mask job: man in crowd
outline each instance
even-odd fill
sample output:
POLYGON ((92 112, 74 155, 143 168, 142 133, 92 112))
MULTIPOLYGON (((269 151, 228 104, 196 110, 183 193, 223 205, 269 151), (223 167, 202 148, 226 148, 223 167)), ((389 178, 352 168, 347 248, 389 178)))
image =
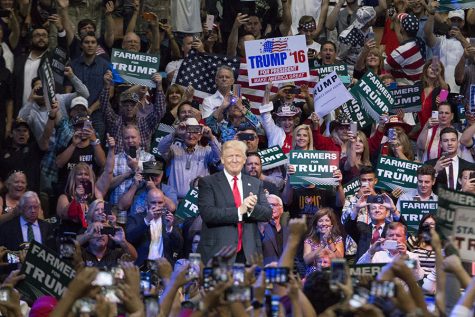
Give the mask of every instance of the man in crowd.
POLYGON ((203 100, 202 108, 200 110, 204 119, 211 115, 218 107, 228 107, 224 105, 225 100, 226 96, 228 99, 231 92, 231 89, 234 83, 234 71, 228 66, 223 66, 218 67, 216 74, 216 78, 215 78, 217 89, 216 93, 208 97, 203 100))
POLYGON ((237 255, 231 260, 247 264, 253 254, 262 254, 262 246, 258 229, 256 222, 266 222, 270 220, 272 213, 265 196, 262 181, 241 173, 245 163, 246 153, 246 144, 236 140, 232 140, 224 143, 221 159, 224 165, 224 170, 199 180, 199 206, 200 214, 203 220, 200 243, 198 248, 205 263, 224 246, 232 246, 237 248, 237 255))
POLYGON ((434 167, 430 165, 422 165, 417 171, 417 188, 407 191, 399 197, 396 207, 399 210, 401 210, 400 205, 402 201, 438 201, 438 197, 433 191, 433 187, 435 184, 436 178, 435 174, 436 174, 434 167))
POLYGON ((461 191, 473 194, 475 194, 475 167, 469 167, 471 168, 467 168, 462 171, 461 177, 459 180, 461 187, 461 191))
POLYGON ((281 219, 284 209, 283 203, 280 197, 276 195, 271 194, 266 197, 269 204, 272 209, 272 217, 269 222, 265 223, 262 234, 262 242, 264 266, 273 262, 277 262, 282 254, 284 246, 287 240, 288 234, 287 226, 282 224, 281 219))
POLYGON ((272 183, 266 180, 262 170, 262 162, 260 156, 255 152, 253 153, 248 153, 245 165, 245 172, 249 175, 258 179, 262 181, 264 189, 268 194, 279 195, 280 193, 277 187, 272 183))

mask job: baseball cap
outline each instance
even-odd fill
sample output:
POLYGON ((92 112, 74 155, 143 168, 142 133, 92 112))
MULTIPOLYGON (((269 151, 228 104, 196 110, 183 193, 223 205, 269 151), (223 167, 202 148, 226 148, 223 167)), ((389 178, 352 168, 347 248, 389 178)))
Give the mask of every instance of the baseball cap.
POLYGON ((12 125, 12 129, 15 129, 21 126, 23 126, 27 128, 29 128, 29 126, 28 124, 23 118, 19 117, 14 121, 13 121, 12 125))
POLYGON ((79 96, 72 99, 69 109, 71 109, 70 110, 77 106, 81 105, 82 106, 86 109, 88 108, 88 100, 83 97, 79 96))
POLYGON ((465 20, 465 17, 464 10, 453 10, 448 13, 448 17, 449 19, 454 18, 459 18, 463 20, 465 20))
POLYGON ((143 169, 142 174, 147 174, 160 175, 163 171, 163 163, 159 161, 145 161, 147 162, 143 162, 143 169))
POLYGON ((139 101, 139 96, 135 93, 130 93, 124 92, 126 93, 122 93, 120 97, 120 102, 130 101, 137 102, 139 101))

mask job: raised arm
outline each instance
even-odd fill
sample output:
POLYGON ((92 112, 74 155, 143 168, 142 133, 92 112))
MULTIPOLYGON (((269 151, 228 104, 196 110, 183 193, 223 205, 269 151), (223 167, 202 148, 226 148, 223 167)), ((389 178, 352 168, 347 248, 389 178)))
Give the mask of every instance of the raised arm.
POLYGON ((318 22, 315 33, 317 38, 325 29, 325 23, 329 6, 329 0, 323 0, 321 6, 321 10, 318 22))
POLYGON ((74 38, 74 28, 70 19, 68 11, 69 4, 69 0, 57 0, 58 8, 58 13, 61 18, 63 23, 63 27, 66 33, 67 45, 67 46, 71 45, 72 42, 74 38))
POLYGON ((114 28, 114 20, 112 15, 114 11, 115 7, 113 1, 108 1, 105 6, 105 12, 104 10, 105 20, 105 25, 104 40, 107 47, 110 48, 112 47, 115 39, 114 28))
POLYGON ((325 24, 327 29, 330 30, 330 31, 335 29, 338 19, 339 13, 346 0, 339 0, 335 6, 334 7, 332 11, 328 16, 325 24))
POLYGON ((98 193, 100 197, 105 197, 111 185, 115 160, 115 142, 114 138, 107 134, 107 143, 109 148, 103 173, 101 174, 96 183, 96 198, 98 193))
POLYGON ((246 14, 238 13, 236 17, 230 34, 228 40, 227 51, 227 55, 235 57, 237 54, 238 36, 240 27, 245 24, 249 21, 248 15, 246 14))
POLYGON ((282 21, 280 25, 279 24, 279 29, 281 33, 283 36, 287 36, 289 34, 291 27, 292 21, 291 8, 291 4, 292 0, 281 0, 282 4, 282 21))

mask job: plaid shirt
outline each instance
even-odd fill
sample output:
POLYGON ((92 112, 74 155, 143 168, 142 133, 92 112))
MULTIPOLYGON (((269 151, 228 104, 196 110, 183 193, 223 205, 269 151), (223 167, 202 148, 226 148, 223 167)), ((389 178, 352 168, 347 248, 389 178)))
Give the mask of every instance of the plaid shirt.
POLYGON ((58 125, 55 130, 55 137, 50 139, 48 149, 48 151, 43 158, 41 165, 41 171, 44 176, 49 180, 53 182, 57 181, 58 173, 58 169, 56 165, 56 157, 59 149, 67 147, 74 133, 73 127, 67 117, 62 117, 58 125))
MULTIPOLYGON (((127 157, 126 153, 122 151, 115 156, 114 168, 113 173, 113 177, 114 177, 133 171, 127 164, 127 157)), ((114 188, 110 195, 110 203, 114 204, 114 205, 118 204, 120 197, 128 191, 134 180, 133 176, 124 181, 114 188)), ((146 161, 155 161, 155 157, 151 154, 141 149, 137 151, 137 158, 139 162, 139 169, 142 170, 142 163, 146 161)))
MULTIPOLYGON (((149 114, 144 117, 138 117, 135 122, 139 130, 142 144, 147 151, 149 148, 151 137, 160 121, 163 117, 166 109, 165 96, 161 90, 156 90, 155 96, 155 100, 153 104, 153 109, 149 114)), ((123 151, 123 134, 122 129, 126 124, 121 116, 115 113, 109 102, 109 87, 104 87, 99 98, 102 110, 104 114, 107 125, 107 132, 115 139, 116 145, 115 152, 119 153, 123 151)))

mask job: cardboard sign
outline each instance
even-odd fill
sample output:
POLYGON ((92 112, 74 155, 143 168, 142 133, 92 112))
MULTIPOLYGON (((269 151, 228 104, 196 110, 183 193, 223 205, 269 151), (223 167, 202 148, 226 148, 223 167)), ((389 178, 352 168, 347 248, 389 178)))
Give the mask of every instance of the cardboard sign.
POLYGON ((150 143, 151 152, 154 156, 158 156, 162 153, 159 153, 158 149, 158 145, 164 137, 171 133, 175 131, 174 127, 161 123, 160 123, 158 127, 154 133, 151 139, 151 145, 150 143))
POLYGON ((180 202, 174 215, 182 220, 186 220, 184 219, 195 217, 199 215, 198 204, 198 188, 191 188, 187 194, 180 202))
POLYGON ((357 98, 353 97, 353 98, 341 106, 341 109, 350 120, 350 121, 357 122, 358 128, 360 129, 364 128, 368 126, 372 123, 372 120, 361 104, 357 98))
POLYGON ((352 277, 371 276, 376 277, 382 270, 382 268, 387 264, 385 263, 373 263, 369 264, 356 264, 352 266, 349 267, 350 275, 352 277))
POLYGON ((345 197, 352 196, 356 195, 356 194, 359 190, 361 186, 361 183, 359 177, 355 177, 347 183, 343 185, 343 189, 344 191, 345 197))
POLYGON ((277 145, 270 148, 264 150, 258 151, 258 154, 261 159, 262 165, 262 169, 263 171, 271 169, 275 167, 287 164, 288 160, 286 155, 283 152, 280 146, 277 145))
POLYGON ((292 150, 289 154, 289 164, 295 165, 296 172, 290 175, 290 184, 295 185, 304 185, 313 184, 321 188, 336 186, 338 185, 338 180, 333 177, 333 172, 339 168, 339 153, 331 151, 301 150, 292 150))
POLYGON ((160 60, 160 56, 137 52, 133 52, 117 49, 112 50, 111 60, 113 76, 113 81, 116 83, 122 83, 127 82, 134 85, 139 85, 154 88, 155 84, 151 79, 152 75, 158 71, 160 60))
POLYGON ((472 262, 475 258, 475 214, 473 208, 464 207, 460 207, 456 209, 456 213, 454 225, 454 238, 458 247, 459 252, 462 260, 472 262))
POLYGON ((390 90, 391 95, 394 97, 394 103, 391 110, 392 113, 395 113, 395 110, 400 109, 406 112, 417 112, 421 111, 421 95, 422 87, 421 83, 417 83, 419 84, 408 86, 400 86, 394 89, 390 90))
POLYGON ((408 233, 416 233, 419 227, 420 222, 423 217, 427 214, 436 214, 438 206, 438 201, 416 201, 412 200, 410 201, 401 201, 400 206, 401 210, 400 211, 401 215, 404 219, 407 225, 408 233))
POLYGON ((348 68, 346 64, 335 64, 333 65, 320 65, 315 67, 315 69, 318 73, 318 75, 319 79, 320 79, 335 71, 339 77, 342 82, 346 85, 350 84, 351 82, 351 77, 350 77, 348 72, 348 68))
POLYGON ((60 47, 56 47, 53 52, 52 55, 51 62, 51 66, 53 73, 56 85, 61 87, 63 86, 64 78, 64 73, 65 65, 67 64, 68 60, 68 55, 66 51, 62 48, 60 47))
POLYGON ((308 79, 310 75, 307 57, 307 48, 304 34, 296 36, 273 38, 245 42, 245 46, 249 86, 263 85, 271 82, 276 83, 292 81, 300 79, 308 79))
POLYGON ((377 169, 377 175, 378 181, 375 187, 390 191, 400 187, 404 192, 410 189, 417 188, 417 169, 422 166, 422 164, 409 161, 403 160, 388 156, 381 156, 378 158, 377 169))
POLYGON ((26 256, 25 261, 21 268, 20 274, 25 274, 26 278, 19 283, 16 288, 28 299, 35 300, 39 297, 45 295, 54 296, 59 300, 70 282, 74 277, 76 272, 70 264, 60 259, 56 253, 46 248, 38 242, 32 241, 26 256))
POLYGON ((436 214, 437 220, 437 228, 441 238, 446 239, 453 234, 453 230, 455 219, 456 209, 460 207, 472 207, 472 213, 475 206, 475 195, 458 191, 454 191, 446 188, 442 186, 439 186, 438 191, 438 209, 436 214))
POLYGON ((314 103, 315 111, 321 119, 326 115, 340 106, 349 100, 352 99, 352 95, 348 91, 340 79, 335 71, 325 77, 316 84, 314 91, 314 103))
POLYGON ((49 59, 45 57, 42 60, 39 67, 38 72, 40 78, 42 83, 43 93, 45 102, 47 109, 50 109, 56 94, 55 91, 56 91, 54 75, 49 59))
POLYGON ((447 11, 463 9, 468 9, 475 8, 475 1, 471 0, 440 0, 440 5, 438 11, 447 11))
POLYGON ((369 71, 361 79, 349 92, 360 102, 360 104, 363 108, 375 122, 378 122, 381 115, 389 112, 394 104, 394 98, 384 84, 384 83, 379 80, 378 76, 369 71))

